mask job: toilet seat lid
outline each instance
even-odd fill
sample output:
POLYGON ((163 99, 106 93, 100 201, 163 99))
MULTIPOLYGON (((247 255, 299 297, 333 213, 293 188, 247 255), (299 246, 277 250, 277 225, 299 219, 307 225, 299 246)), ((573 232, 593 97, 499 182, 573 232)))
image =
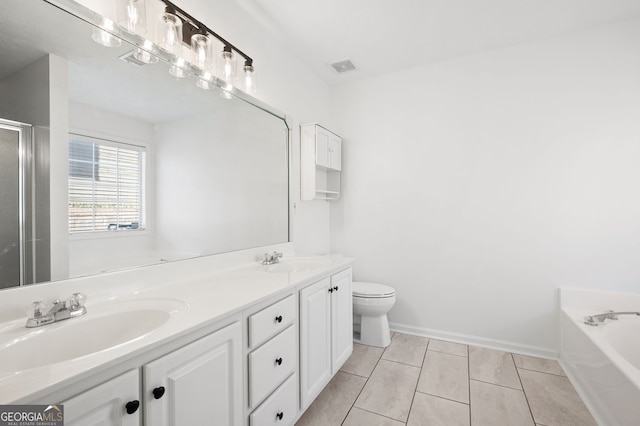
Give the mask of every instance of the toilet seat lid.
POLYGON ((377 298, 390 297, 395 295, 395 289, 389 286, 381 284, 365 282, 352 282, 352 292, 353 296, 360 297, 377 298))

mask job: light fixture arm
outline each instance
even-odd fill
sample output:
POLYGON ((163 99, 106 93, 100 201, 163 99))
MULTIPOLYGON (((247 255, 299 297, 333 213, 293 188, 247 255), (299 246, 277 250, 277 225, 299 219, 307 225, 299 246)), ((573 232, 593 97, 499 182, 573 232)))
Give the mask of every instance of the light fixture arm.
POLYGON ((210 34, 221 42, 222 42, 226 49, 230 49, 234 51, 245 59, 245 65, 253 66, 253 62, 252 58, 206 26, 169 0, 159 0, 166 5, 167 11, 177 15, 186 22, 183 23, 183 42, 187 44, 191 44, 191 36, 194 34, 210 34))

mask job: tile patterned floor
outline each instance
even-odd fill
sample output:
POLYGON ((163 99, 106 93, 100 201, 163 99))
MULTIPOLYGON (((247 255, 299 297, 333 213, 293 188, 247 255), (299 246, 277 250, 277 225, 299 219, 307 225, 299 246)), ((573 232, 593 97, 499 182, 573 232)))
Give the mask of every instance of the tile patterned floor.
POLYGON ((315 425, 320 426, 459 426, 596 426, 595 422, 556 361, 403 334, 394 333, 391 344, 386 349, 355 344, 353 354, 298 422, 297 426, 315 425))

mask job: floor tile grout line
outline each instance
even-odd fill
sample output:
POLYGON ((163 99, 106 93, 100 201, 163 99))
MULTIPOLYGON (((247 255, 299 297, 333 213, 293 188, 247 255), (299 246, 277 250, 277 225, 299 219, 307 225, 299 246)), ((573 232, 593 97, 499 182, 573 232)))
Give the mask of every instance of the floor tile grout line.
POLYGON ((564 374, 557 374, 543 371, 537 370, 531 368, 519 367, 516 366, 517 370, 518 369, 535 372, 538 373, 545 374, 557 377, 563 377, 567 378, 568 377, 564 374))
POLYGON ((393 421, 405 424, 409 423, 407 418, 407 422, 404 422, 395 418, 389 417, 388 415, 382 414, 365 409, 366 408, 356 407, 355 406, 351 408, 354 408, 373 414, 377 416, 383 417, 387 419, 393 420, 393 421))
POLYGON ((420 377, 422 376, 422 372, 426 361, 426 356, 428 351, 428 347, 431 340, 432 339, 428 339, 427 342, 423 356, 422 362, 419 368, 420 368, 413 393, 409 407, 409 410, 407 414, 407 420, 404 424, 408 424, 415 399, 416 393, 418 392, 417 389, 418 386, 420 381, 420 377))
POLYGON ((434 394, 417 390, 416 391, 415 393, 420 393, 424 395, 427 395, 436 398, 461 404, 468 406, 471 404, 449 398, 434 394))
POLYGON ((534 416, 533 412, 531 408, 531 404, 529 403, 529 399, 528 397, 521 379, 519 370, 515 364, 515 360, 513 357, 513 353, 510 353, 511 357, 512 360, 516 369, 516 374, 517 372, 518 379, 522 388, 526 403, 530 413, 532 421, 533 421, 534 425, 536 424, 536 420, 534 416))
MULTIPOLYGON (((354 400, 344 419, 342 420, 341 425, 343 425, 347 418, 350 413, 355 406, 355 404, 363 391, 381 360, 384 353, 385 348, 381 354, 380 355, 371 371, 366 379, 364 384, 358 393, 358 394, 354 400)), ((355 375, 359 377, 364 377, 362 376, 361 376, 355 375)), ((363 408, 355 407, 361 409, 363 408)))
POLYGON ((463 355, 455 354, 450 352, 434 350, 430 349, 427 349, 428 351, 445 354, 459 357, 463 358, 467 358, 469 356, 467 355, 463 355))
POLYGON ((470 377, 469 381, 473 381, 486 384, 492 385, 507 389, 519 391, 524 392, 524 389, 521 389, 508 386, 487 381, 474 378, 472 378, 470 377))
MULTIPOLYGON (((399 361, 385 358, 380 358, 383 360, 388 362, 392 362, 398 364, 410 367, 418 368, 422 368, 422 366, 420 365, 409 364, 404 362, 399 361)), ((426 351, 425 352, 426 354, 426 351)))

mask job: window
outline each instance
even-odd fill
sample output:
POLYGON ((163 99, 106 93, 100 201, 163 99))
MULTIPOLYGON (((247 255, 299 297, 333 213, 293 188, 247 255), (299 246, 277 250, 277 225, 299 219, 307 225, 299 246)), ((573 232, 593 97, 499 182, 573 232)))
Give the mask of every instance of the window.
POLYGON ((120 231, 143 230, 145 226, 144 214, 145 200, 145 148, 131 145, 71 134, 69 142, 69 233, 120 231))

